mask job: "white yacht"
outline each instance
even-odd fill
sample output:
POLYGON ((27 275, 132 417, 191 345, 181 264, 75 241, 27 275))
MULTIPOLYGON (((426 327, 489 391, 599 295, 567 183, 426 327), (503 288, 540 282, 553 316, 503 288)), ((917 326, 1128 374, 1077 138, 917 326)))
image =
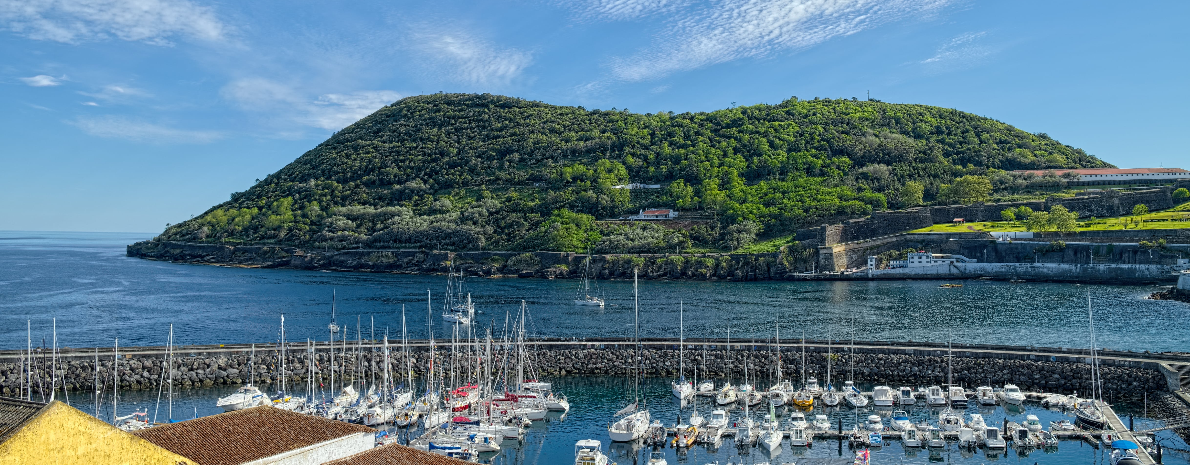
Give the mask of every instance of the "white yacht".
POLYGON ((825 431, 829 430, 831 426, 829 418, 827 415, 818 414, 813 418, 812 426, 815 430, 820 431, 825 431))
POLYGON ((969 449, 977 447, 978 443, 978 440, 974 430, 967 427, 961 427, 958 431, 958 446, 963 449, 969 449))
POLYGON ((997 427, 986 427, 983 436, 983 444, 986 449, 1002 449, 1006 448, 1007 444, 1006 440, 1003 438, 999 428, 997 427))
POLYGON ((1026 419, 1023 424, 1030 432, 1038 432, 1042 430, 1042 425, 1039 419, 1036 415, 1031 414, 1026 416, 1026 419))
POLYGON ((928 406, 944 406, 948 404, 947 399, 941 388, 935 385, 927 388, 926 395, 926 401, 928 406))
POLYGON ((915 405, 917 400, 914 390, 912 388, 903 386, 898 389, 899 395, 899 405, 915 405))
POLYGON ((805 428, 794 428, 789 431, 790 445, 794 447, 806 447, 811 445, 812 441, 811 436, 805 428))
POLYGON ((658 450, 654 450, 650 455, 646 465, 668 465, 668 461, 666 460, 664 452, 658 450))
POLYGON ((644 410, 629 414, 622 417, 613 424, 609 426, 609 436, 613 442, 630 442, 642 438, 648 430, 651 418, 648 411, 644 410))
POLYGON ((939 423, 941 430, 948 432, 956 431, 963 426, 963 423, 961 417, 949 408, 947 408, 939 414, 939 423))
POLYGON ((868 416, 865 422, 864 427, 870 431, 879 432, 883 430, 884 428, 881 417, 878 415, 873 414, 868 416))
POLYGON ((997 401, 993 388, 989 386, 981 386, 976 389, 976 397, 980 405, 990 406, 992 405, 996 405, 997 401))
POLYGON ((821 395, 822 389, 819 385, 816 377, 809 377, 806 382, 805 386, 804 391, 815 397, 821 395))
POLYGON ((709 429, 721 429, 727 427, 728 423, 728 417, 726 411, 721 409, 717 409, 712 411, 710 418, 707 420, 706 427, 709 429))
POLYGON ((714 383, 710 381, 705 381, 697 385, 697 391, 698 395, 705 396, 712 396, 715 394, 714 383))
POLYGON ((591 439, 577 441, 575 448, 575 465, 609 465, 609 458, 603 454, 600 441, 591 439))
POLYGON ((966 408, 968 401, 966 394, 965 389, 959 386, 955 386, 951 385, 948 390, 948 396, 951 406, 958 408, 966 408))
POLYGON ((828 387, 828 389, 822 393, 820 398, 822 403, 827 406, 837 406, 841 401, 843 396, 838 392, 833 389, 828 387))
POLYGON ((932 448, 940 448, 945 447, 946 444, 940 429, 936 426, 930 425, 926 432, 927 447, 932 448))
POLYGON ((869 402, 866 396, 863 395, 854 385, 851 381, 847 381, 844 388, 845 392, 844 397, 849 405, 854 408, 861 408, 867 406, 869 402))
POLYGON ((239 388, 233 393, 227 396, 219 398, 217 402, 217 406, 228 412, 264 405, 270 405, 271 402, 268 396, 250 383, 239 388))
POLYGON ((778 429, 777 429, 775 425, 766 429, 761 436, 760 441, 766 448, 770 452, 780 448, 784 436, 784 432, 778 429))
POLYGON ((981 414, 974 413, 969 415, 970 419, 965 426, 971 429, 977 434, 982 434, 983 431, 985 431, 987 426, 981 414))
POLYGON ((728 382, 719 390, 716 396, 716 403, 719 405, 728 405, 736 403, 738 400, 738 394, 736 389, 732 384, 728 382))
POLYGON ((699 413, 696 405, 695 408, 691 414, 689 421, 689 425, 697 428, 702 427, 705 421, 704 417, 699 413))
POLYGON ((1000 394, 1001 400, 1006 403, 1016 405, 1022 404, 1025 398, 1024 394, 1020 391, 1019 387, 1013 384, 1006 384, 1000 394))
POLYGON ((918 430, 914 427, 911 426, 902 432, 902 443, 904 447, 911 448, 918 448, 922 447, 922 441, 918 430))
POLYGON ((874 405, 879 407, 884 406, 892 406, 896 401, 891 387, 887 386, 876 386, 873 391, 873 398, 872 402, 874 405))
POLYGON ((905 431, 913 427, 907 412, 900 410, 893 412, 890 425, 894 431, 905 431))
POLYGON ((791 429, 797 429, 799 428, 804 429, 809 426, 806 419, 804 414, 799 410, 795 410, 790 413, 788 423, 791 429))

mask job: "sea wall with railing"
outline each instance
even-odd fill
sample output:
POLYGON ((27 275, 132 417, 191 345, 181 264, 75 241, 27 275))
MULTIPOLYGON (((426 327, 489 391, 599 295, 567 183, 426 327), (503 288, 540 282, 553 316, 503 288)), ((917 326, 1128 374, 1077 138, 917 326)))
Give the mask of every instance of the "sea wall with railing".
MULTIPOLYGON (((805 374, 826 385, 828 360, 834 384, 849 378, 862 385, 923 386, 952 382, 969 387, 1013 383, 1028 391, 1068 393, 1091 392, 1090 350, 979 345, 954 345, 950 351, 945 345, 915 342, 844 342, 810 341, 805 344, 805 374)), ((304 342, 287 346, 283 375, 279 345, 215 345, 175 347, 173 358, 173 383, 180 388, 235 386, 249 381, 278 390, 282 375, 300 393, 312 372, 316 383, 329 385, 332 368, 337 380, 364 380, 366 385, 383 378, 385 357, 381 343, 349 341, 346 347, 336 344, 333 359, 328 343, 315 345, 312 357, 304 342)), ((750 383, 763 388, 775 382, 779 365, 781 377, 801 383, 803 354, 800 343, 782 343, 779 352, 773 342, 702 340, 645 340, 639 346, 642 376, 677 378, 682 365, 687 379, 741 382, 747 376, 750 383)), ((0 391, 6 396, 17 396, 32 378, 33 393, 48 393, 51 385, 74 391, 94 392, 97 378, 101 389, 109 393, 116 377, 112 372, 114 349, 62 349, 56 361, 51 351, 0 351, 0 391)), ((561 376, 630 376, 636 371, 638 347, 634 342, 620 339, 591 340, 539 340, 526 343, 526 377, 549 379, 561 376)), ((1138 398, 1146 393, 1179 388, 1178 367, 1190 364, 1190 354, 1104 351, 1099 358, 1105 394, 1112 399, 1138 398)), ((168 353, 164 347, 121 348, 118 360, 120 390, 155 389, 168 381, 168 353)), ((449 384, 475 378, 477 360, 488 360, 485 345, 438 343, 433 351, 433 368, 449 384)), ((417 382, 421 386, 431 370, 431 353, 427 341, 412 341, 408 348, 408 362, 402 345, 391 345, 388 372, 401 385, 407 367, 411 367, 417 382)), ((517 358, 515 346, 509 355, 501 342, 492 344, 491 368, 494 379, 515 378, 517 358)))

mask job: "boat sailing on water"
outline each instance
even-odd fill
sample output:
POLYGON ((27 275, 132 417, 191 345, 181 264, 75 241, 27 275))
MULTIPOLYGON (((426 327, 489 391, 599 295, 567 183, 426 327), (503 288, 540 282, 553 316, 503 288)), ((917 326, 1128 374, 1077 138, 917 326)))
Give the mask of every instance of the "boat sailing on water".
POLYGON ((584 272, 582 280, 582 287, 573 303, 577 306, 593 306, 603 308, 605 305, 604 299, 591 294, 590 279, 590 266, 591 258, 589 249, 587 255, 585 262, 584 272))
POLYGON ((448 272, 447 290, 445 294, 444 312, 442 316, 445 321, 468 325, 474 320, 475 314, 475 309, 470 294, 465 292, 463 272, 448 272))
POLYGON ((645 435, 648 430, 651 418, 648 410, 640 407, 640 361, 639 310, 639 297, 637 283, 637 273, 634 271, 634 301, 636 353, 635 382, 635 389, 634 402, 614 414, 620 418, 608 427, 609 435, 613 442, 627 442, 639 439, 645 435))

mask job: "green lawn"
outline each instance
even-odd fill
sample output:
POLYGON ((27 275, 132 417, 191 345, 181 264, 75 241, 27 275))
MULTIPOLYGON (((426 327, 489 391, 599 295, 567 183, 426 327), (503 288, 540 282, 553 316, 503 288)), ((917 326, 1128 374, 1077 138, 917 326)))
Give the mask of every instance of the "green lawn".
MULTIPOLYGON (((1131 215, 1122 217, 1079 220, 1078 225, 1078 231, 1137 229, 1175 229, 1190 228, 1190 201, 1169 210, 1136 216, 1131 215)), ((911 232, 1002 232, 1025 231, 1023 222, 1016 221, 1012 222, 980 222, 960 224, 937 224, 930 227, 919 229, 911 232)))

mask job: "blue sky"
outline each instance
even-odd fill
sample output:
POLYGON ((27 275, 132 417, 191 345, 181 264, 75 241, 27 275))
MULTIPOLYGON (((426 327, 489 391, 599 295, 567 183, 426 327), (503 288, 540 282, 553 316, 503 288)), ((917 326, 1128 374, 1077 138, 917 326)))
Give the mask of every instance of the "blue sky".
POLYGON ((201 212, 279 168, 351 122, 404 96, 438 92, 490 92, 558 104, 644 112, 709 110, 802 97, 865 98, 951 107, 1001 120, 1031 132, 1042 132, 1121 167, 1190 167, 1186 142, 1190 47, 1184 30, 1190 2, 1057 2, 925 0, 512 0, 210 2, 205 0, 0 0, 0 230, 157 231, 201 212))

